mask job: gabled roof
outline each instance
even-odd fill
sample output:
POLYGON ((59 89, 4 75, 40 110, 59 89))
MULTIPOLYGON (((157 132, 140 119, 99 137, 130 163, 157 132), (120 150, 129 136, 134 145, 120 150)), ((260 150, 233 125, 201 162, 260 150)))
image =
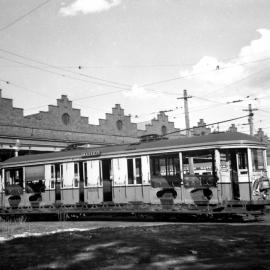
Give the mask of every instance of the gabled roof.
POLYGON ((256 137, 241 133, 219 133, 202 136, 186 137, 181 137, 176 139, 162 140, 140 143, 106 146, 90 148, 82 148, 73 150, 40 154, 29 155, 14 157, 1 163, 1 167, 13 166, 22 164, 44 162, 48 163, 62 160, 75 159, 81 158, 84 153, 100 153, 101 158, 111 155, 146 152, 156 152, 159 150, 184 149, 190 147, 214 147, 212 148, 219 147, 226 145, 253 145, 263 147, 264 145, 256 137))

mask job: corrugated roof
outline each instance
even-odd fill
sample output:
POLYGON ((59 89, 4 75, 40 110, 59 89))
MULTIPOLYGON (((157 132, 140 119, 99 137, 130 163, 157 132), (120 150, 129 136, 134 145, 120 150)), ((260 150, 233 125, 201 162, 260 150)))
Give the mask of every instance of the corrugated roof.
POLYGON ((207 146, 212 145, 222 145, 228 143, 248 144, 263 145, 258 139, 253 136, 248 135, 243 133, 231 133, 223 133, 211 134, 203 136, 189 137, 182 137, 175 139, 163 140, 140 143, 108 146, 89 148, 82 148, 73 150, 40 154, 29 155, 14 157, 5 161, 1 164, 2 168, 8 165, 13 166, 16 164, 31 162, 55 160, 61 160, 73 158, 80 158, 84 152, 91 152, 98 151, 101 153, 101 157, 109 154, 124 153, 135 151, 150 151, 175 147, 179 148, 187 146, 191 147, 194 146, 203 145, 207 146))

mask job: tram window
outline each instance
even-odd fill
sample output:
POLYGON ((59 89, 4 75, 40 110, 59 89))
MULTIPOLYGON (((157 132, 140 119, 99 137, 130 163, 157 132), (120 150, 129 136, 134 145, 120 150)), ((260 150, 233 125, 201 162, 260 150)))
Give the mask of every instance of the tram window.
POLYGON ((74 177, 78 177, 79 175, 79 171, 78 166, 79 168, 78 163, 75 163, 74 166, 74 177))
POLYGON ((176 156, 152 156, 151 159, 151 175, 156 176, 169 176, 180 175, 179 159, 178 155, 174 155, 176 156))
POLYGON ((133 163, 133 159, 127 159, 128 175, 128 184, 134 184, 134 176, 133 163))
POLYGON ((168 155, 152 156, 150 158, 151 181, 151 185, 154 187, 163 187, 180 186, 180 174, 179 155, 177 154, 166 154, 168 155))
POLYGON ((137 158, 135 159, 136 173, 136 184, 142 184, 142 175, 141 162, 141 158, 137 158))
POLYGON ((182 156, 183 158, 183 181, 185 187, 208 186, 216 186, 216 178, 214 174, 215 169, 214 166, 214 152, 210 150, 204 151, 183 152, 182 156))
POLYGON ((228 151, 227 151, 222 152, 221 150, 220 155, 220 161, 221 171, 224 172, 229 172, 231 168, 231 161, 230 156, 228 151))
POLYGON ((247 161, 248 163, 247 158, 247 152, 245 151, 240 151, 242 152, 238 152, 238 168, 241 169, 246 169, 248 168, 247 161))
POLYGON ((85 186, 87 186, 88 180, 87 166, 87 162, 84 162, 83 165, 83 172, 84 176, 85 186))
POLYGON ((15 169, 6 170, 5 173, 5 180, 6 192, 5 190, 6 195, 10 195, 10 192, 12 192, 12 189, 16 189, 17 188, 21 192, 23 188, 23 169, 21 168, 13 168, 15 169))
POLYGON ((79 186, 79 165, 78 163, 74 163, 74 186, 77 187, 79 186))
POLYGON ((63 164, 56 164, 54 165, 55 175, 58 180, 63 179, 63 164))
POLYGON ((259 149, 253 149, 251 150, 252 158, 252 166, 254 171, 263 170, 265 169, 264 164, 264 159, 263 150, 259 149))
POLYGON ((128 178, 128 184, 142 184, 142 173, 141 162, 141 158, 137 158, 133 159, 127 159, 128 178))
POLYGON ((51 179, 54 179, 55 177, 55 166, 53 165, 51 165, 51 179))
POLYGON ((60 167, 60 178, 63 179, 63 164, 61 164, 60 167))
POLYGON ((25 167, 25 189, 26 193, 38 193, 45 192, 45 166, 43 165, 38 165, 36 166, 31 166, 25 167))

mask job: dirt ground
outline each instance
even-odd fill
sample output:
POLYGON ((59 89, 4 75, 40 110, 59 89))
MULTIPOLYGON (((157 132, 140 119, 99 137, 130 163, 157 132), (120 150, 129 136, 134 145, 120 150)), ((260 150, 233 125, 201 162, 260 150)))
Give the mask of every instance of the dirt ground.
MULTIPOLYGON (((20 237, 0 242, 0 269, 26 269, 30 270, 43 269, 149 269, 257 269, 270 269, 270 227, 268 223, 258 224, 159 224, 149 224, 133 223, 127 226, 116 223, 104 228, 105 224, 99 228, 98 223, 94 223, 91 230, 82 231, 88 227, 87 223, 83 223, 78 230, 50 233, 39 236, 20 237)), ((68 222, 64 226, 71 226, 68 222)))

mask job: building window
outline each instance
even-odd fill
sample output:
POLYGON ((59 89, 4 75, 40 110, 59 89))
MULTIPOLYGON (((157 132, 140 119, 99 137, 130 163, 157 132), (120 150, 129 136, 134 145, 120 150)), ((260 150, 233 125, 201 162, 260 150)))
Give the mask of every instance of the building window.
POLYGON ((70 115, 68 113, 64 113, 62 116, 62 122, 66 125, 68 125, 70 122, 70 115))
POLYGON ((118 130, 122 130, 123 126, 123 124, 122 120, 118 120, 116 123, 116 125, 118 130))
POLYGON ((127 159, 128 177, 128 184, 142 184, 142 175, 141 162, 141 158, 136 158, 132 159, 127 159))
POLYGON ((166 126, 162 126, 161 129, 161 131, 162 135, 166 135, 167 133, 167 127, 166 126))

